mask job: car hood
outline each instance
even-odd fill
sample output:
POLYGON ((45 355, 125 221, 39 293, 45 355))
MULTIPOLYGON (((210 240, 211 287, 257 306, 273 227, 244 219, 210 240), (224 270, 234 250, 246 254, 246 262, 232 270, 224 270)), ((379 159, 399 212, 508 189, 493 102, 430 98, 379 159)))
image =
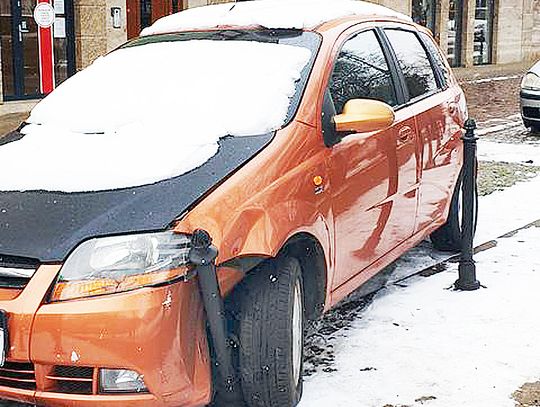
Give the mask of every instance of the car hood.
MULTIPOLYGON (((79 193, 70 193, 39 191, 13 192, 0 192, 0 255, 30 258, 44 262, 62 262, 77 245, 90 238, 124 233, 157 231, 165 229, 181 214, 188 210, 208 192, 265 147, 273 137, 274 133, 245 137, 227 137, 220 140, 218 153, 200 167, 180 176, 149 185, 117 190, 79 193)), ((164 155, 163 159, 174 159, 174 155, 164 155)))

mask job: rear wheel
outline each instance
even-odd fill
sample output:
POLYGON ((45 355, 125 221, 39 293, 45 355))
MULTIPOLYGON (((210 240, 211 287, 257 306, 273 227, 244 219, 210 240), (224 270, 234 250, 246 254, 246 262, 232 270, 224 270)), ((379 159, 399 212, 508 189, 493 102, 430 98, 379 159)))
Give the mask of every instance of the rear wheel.
POLYGON ((460 251, 462 247, 461 226, 461 208, 462 196, 461 189, 463 176, 460 174, 457 181, 450 205, 447 221, 438 229, 431 234, 431 240, 435 249, 443 251, 456 252, 460 251))
POLYGON ((302 391, 303 346, 304 338, 304 297, 300 263, 294 257, 283 257, 273 261, 265 263, 260 269, 255 271, 242 282, 239 292, 235 293, 237 315, 236 328, 239 345, 238 362, 240 379, 246 405, 250 407, 283 407, 296 406, 301 397, 302 391))

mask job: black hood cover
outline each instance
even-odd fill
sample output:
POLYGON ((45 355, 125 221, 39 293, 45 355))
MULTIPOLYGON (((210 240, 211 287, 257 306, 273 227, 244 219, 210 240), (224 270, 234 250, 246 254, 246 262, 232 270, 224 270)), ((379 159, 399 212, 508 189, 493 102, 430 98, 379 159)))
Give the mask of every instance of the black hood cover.
MULTIPOLYGON (((0 255, 23 257, 36 259, 42 262, 63 262, 69 253, 81 242, 93 237, 134 232, 157 231, 165 229, 181 214, 187 210, 211 189, 264 148, 273 139, 273 133, 259 136, 243 137, 227 137, 220 140, 218 153, 202 166, 183 175, 154 184, 117 190, 79 193, 67 193, 40 191, 16 192, 0 192, 0 255)), ((162 159, 175 159, 173 155, 162 159)))

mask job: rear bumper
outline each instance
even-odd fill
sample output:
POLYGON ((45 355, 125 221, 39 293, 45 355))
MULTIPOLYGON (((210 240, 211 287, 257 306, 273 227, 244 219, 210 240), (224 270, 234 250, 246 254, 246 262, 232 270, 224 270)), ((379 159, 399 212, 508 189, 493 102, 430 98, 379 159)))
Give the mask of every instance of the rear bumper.
POLYGON ((24 370, 15 373, 0 369, 0 382, 7 386, 0 386, 0 398, 51 406, 190 406, 204 406, 211 400, 211 375, 203 311, 196 282, 182 282, 163 287, 139 289, 131 292, 41 305, 58 271, 58 267, 42 266, 23 291, 16 298, 0 289, 0 309, 6 310, 9 316, 10 350, 7 360, 15 366, 23 366, 24 370), (143 376, 148 392, 132 394, 101 394, 98 383, 100 368, 131 369, 143 376), (70 367, 65 371, 72 372, 61 377, 57 374, 58 367, 70 367), (1 382, 1 375, 15 375, 14 379, 1 382), (82 380, 77 372, 86 372, 82 380), (36 383, 30 383, 33 376, 36 383))

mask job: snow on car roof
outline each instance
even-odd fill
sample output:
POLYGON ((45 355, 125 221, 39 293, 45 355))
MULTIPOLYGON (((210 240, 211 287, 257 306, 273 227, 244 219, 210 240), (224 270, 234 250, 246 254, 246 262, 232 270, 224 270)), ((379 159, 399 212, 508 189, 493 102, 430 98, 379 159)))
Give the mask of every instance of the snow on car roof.
POLYGON ((404 20, 411 21, 410 17, 385 7, 363 1, 349 0, 259 0, 234 3, 228 3, 192 8, 160 19, 151 26, 142 31, 141 36, 151 35, 193 29, 215 28, 221 26, 262 26, 268 28, 301 29, 314 27, 337 18, 354 15, 372 15, 380 17, 394 17, 404 20))
POLYGON ((37 190, 79 192, 117 189, 149 184, 184 174, 200 166, 217 153, 219 139, 228 135, 240 136, 265 134, 281 127, 285 122, 290 101, 296 90, 295 84, 312 55, 309 49, 290 45, 247 41, 223 41, 198 40, 147 44, 118 50, 102 58, 61 85, 35 107, 21 132, 25 135, 22 139, 0 146, 0 191, 18 191, 37 190))

